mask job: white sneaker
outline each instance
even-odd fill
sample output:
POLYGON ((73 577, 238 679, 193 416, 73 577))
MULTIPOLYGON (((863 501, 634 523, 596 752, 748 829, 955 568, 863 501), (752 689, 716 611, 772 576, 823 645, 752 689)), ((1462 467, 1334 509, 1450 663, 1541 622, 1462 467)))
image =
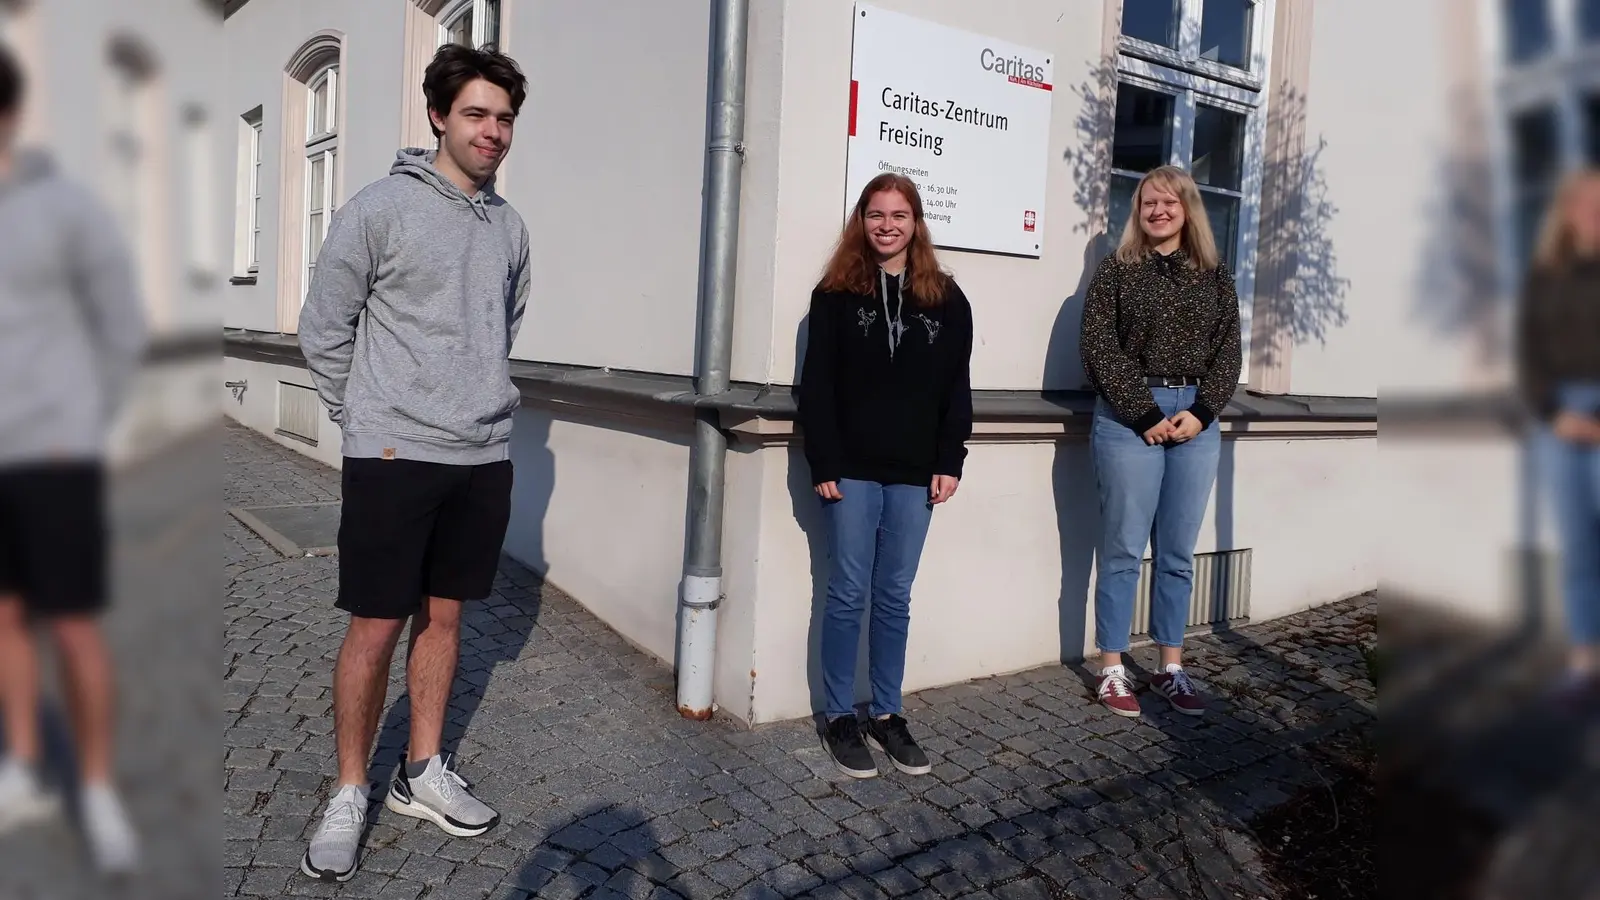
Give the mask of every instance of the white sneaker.
POLYGON ((55 817, 59 812, 59 802, 56 796, 45 790, 29 767, 14 759, 8 759, 0 763, 0 834, 55 817))
POLYGON ((356 873, 360 841, 365 829, 369 798, 368 789, 363 785, 345 785, 339 789, 327 804, 320 823, 301 862, 301 870, 306 876, 326 882, 346 882, 356 873))
POLYGON ((400 765, 386 795, 384 806, 395 813, 432 822, 448 834, 458 837, 470 837, 480 835, 492 829, 499 821, 498 814, 472 794, 466 781, 454 770, 452 757, 437 754, 430 759, 424 773, 416 778, 407 777, 404 760, 400 765))
POLYGON ((115 790, 108 784, 85 785, 81 797, 82 822, 92 858, 99 871, 108 874, 123 874, 133 872, 138 866, 138 842, 125 809, 115 790))

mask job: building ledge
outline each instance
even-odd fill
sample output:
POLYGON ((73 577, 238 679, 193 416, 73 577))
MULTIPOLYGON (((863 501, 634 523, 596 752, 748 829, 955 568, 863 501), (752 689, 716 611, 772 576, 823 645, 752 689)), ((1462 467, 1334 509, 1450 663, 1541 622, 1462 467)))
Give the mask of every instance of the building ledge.
MULTIPOLYGON (((735 382, 726 393, 704 398, 696 394, 690 377, 520 360, 511 360, 511 377, 526 399, 634 414, 673 408, 684 410, 715 409, 725 427, 744 430, 751 421, 793 423, 798 409, 791 386, 735 382)), ((1262 396, 1239 390, 1221 417, 1239 432, 1256 423, 1321 423, 1344 426, 1340 432, 1376 433, 1377 399, 1356 397, 1262 396)), ((1050 391, 974 390, 973 399, 975 425, 1035 425, 1086 424, 1093 414, 1094 394, 1085 390, 1050 391)), ((305 363, 295 335, 224 329, 225 356, 304 367, 305 363)))

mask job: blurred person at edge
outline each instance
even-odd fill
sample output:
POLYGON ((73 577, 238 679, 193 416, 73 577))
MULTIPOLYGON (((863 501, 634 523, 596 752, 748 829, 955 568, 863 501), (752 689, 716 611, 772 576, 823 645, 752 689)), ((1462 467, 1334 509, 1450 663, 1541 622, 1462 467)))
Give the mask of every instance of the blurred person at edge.
POLYGON ((131 264, 112 220, 89 191, 63 177, 44 153, 15 146, 26 86, 16 59, 0 46, 0 708, 4 711, 5 755, 0 761, 0 833, 57 815, 60 800, 41 777, 35 625, 55 639, 80 768, 79 815, 91 855, 100 869, 115 874, 133 869, 139 856, 134 832, 112 781, 113 671, 98 619, 108 600, 104 459, 107 432, 141 358, 147 333, 131 264))
POLYGON ((1600 700, 1600 169, 1591 168, 1574 174, 1563 183, 1547 213, 1520 305, 1518 329, 1519 380, 1522 397, 1537 419, 1536 443, 1562 545, 1562 579, 1570 652, 1567 673, 1556 692, 1559 700, 1584 705, 1600 700))

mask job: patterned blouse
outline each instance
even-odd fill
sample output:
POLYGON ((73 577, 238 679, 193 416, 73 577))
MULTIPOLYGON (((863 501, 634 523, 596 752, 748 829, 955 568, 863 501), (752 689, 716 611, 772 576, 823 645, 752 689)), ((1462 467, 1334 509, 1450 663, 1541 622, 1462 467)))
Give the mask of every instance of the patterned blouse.
POLYGON ((1191 268, 1184 250, 1164 256, 1153 254, 1133 264, 1121 263, 1113 254, 1102 261, 1087 291, 1080 337, 1081 353, 1091 384, 1123 423, 1140 434, 1159 423, 1163 417, 1147 381, 1148 376, 1191 376, 1200 379, 1197 398, 1189 410, 1206 427, 1223 411, 1236 389, 1242 366, 1240 313, 1234 278, 1224 263, 1210 273, 1191 268))

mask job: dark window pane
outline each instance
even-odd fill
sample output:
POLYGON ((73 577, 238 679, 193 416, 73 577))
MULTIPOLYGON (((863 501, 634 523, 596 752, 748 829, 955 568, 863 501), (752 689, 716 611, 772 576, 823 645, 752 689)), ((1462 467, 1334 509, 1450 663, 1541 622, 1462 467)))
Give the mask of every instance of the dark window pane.
POLYGON ((1600 166, 1600 94, 1589 96, 1585 101, 1585 117, 1587 162, 1594 166, 1600 166))
POLYGON ((487 0, 485 7, 485 22, 484 29, 486 46, 497 49, 499 45, 500 0, 487 0))
POLYGON ((1593 41, 1600 41, 1600 0, 1579 0, 1579 24, 1581 36, 1586 40, 1593 41))
POLYGON ((1245 115, 1202 104, 1196 106, 1196 115, 1192 175, 1198 183, 1233 190, 1242 190, 1242 156, 1244 141, 1245 115))
POLYGON ((1502 0, 1507 44, 1506 53, 1513 62, 1525 62, 1538 57, 1549 51, 1552 43, 1552 33, 1548 0, 1502 0))
POLYGON ((1221 260, 1236 270, 1236 258, 1238 247, 1240 208, 1240 198, 1202 191, 1202 202, 1207 214, 1221 260))
POLYGON ((1513 147, 1514 171, 1519 185, 1528 186, 1544 185, 1552 179, 1559 169, 1560 149, 1557 117, 1553 108, 1543 108, 1524 112, 1513 118, 1511 125, 1513 147))
POLYGON ((1233 67, 1249 70, 1252 33, 1255 4, 1249 0, 1203 0, 1201 33, 1201 57, 1233 67))
POLYGON ((1531 260, 1551 195, 1547 190, 1535 188, 1520 192, 1516 199, 1517 256, 1520 262, 1526 264, 1531 260))
POLYGON ((1138 184, 1138 179, 1120 175, 1113 175, 1111 181, 1107 227, 1110 246, 1114 247, 1119 243, 1132 211, 1132 199, 1133 193, 1138 184))
POLYGON ((1179 18, 1177 0, 1124 0, 1122 18, 1122 34, 1173 49, 1177 47, 1178 24, 1179 18))
POLYGON ((1175 96, 1127 84, 1120 84, 1118 88, 1112 162, 1113 168, 1139 172, 1144 172, 1169 162, 1171 154, 1175 96))

